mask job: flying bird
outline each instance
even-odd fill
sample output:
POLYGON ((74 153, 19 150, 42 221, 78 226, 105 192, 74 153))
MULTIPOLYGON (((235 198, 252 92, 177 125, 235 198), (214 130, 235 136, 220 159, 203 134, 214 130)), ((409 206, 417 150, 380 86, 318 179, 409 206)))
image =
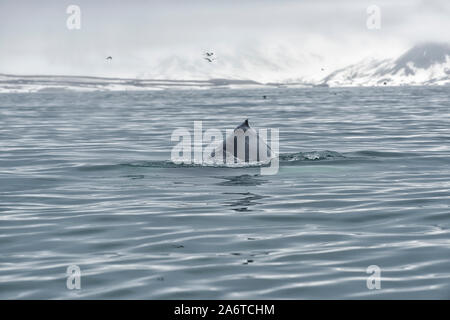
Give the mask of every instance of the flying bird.
POLYGON ((109 56, 105 59, 108 60, 112 60, 112 58, 113 57, 109 56))
POLYGON ((204 59, 209 62, 211 63, 212 62, 215 60, 217 60, 213 57, 214 53, 212 52, 205 52, 204 55, 204 59))

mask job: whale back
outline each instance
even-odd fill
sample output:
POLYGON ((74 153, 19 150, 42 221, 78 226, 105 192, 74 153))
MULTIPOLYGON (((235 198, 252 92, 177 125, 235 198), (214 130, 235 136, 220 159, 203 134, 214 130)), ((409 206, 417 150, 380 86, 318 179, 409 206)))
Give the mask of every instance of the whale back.
POLYGON ((233 133, 226 138, 211 154, 212 159, 216 158, 225 159, 227 163, 230 159, 234 162, 240 161, 249 163, 258 162, 268 162, 273 156, 273 152, 267 144, 263 137, 262 137, 252 128, 250 126, 247 119, 234 129, 233 133))

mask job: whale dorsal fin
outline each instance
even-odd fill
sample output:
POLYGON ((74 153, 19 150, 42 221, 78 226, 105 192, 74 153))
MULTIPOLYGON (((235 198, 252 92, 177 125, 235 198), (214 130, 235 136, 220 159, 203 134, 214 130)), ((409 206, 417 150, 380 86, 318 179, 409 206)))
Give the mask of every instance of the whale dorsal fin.
POLYGON ((235 130, 240 129, 241 129, 245 132, 246 130, 250 128, 248 121, 248 119, 247 119, 237 127, 236 126, 235 130))

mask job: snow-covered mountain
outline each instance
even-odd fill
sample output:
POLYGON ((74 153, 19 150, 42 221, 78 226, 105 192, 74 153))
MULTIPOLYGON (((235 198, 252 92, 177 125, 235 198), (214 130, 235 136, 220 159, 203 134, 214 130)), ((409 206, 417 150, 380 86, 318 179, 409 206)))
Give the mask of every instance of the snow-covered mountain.
POLYGON ((382 60, 370 59, 366 59, 360 62, 335 71, 328 75, 322 80, 322 84, 332 86, 371 86, 388 85, 392 86, 401 85, 439 85, 450 84, 450 45, 438 43, 426 43, 415 46, 396 59, 386 59, 382 60))
POLYGON ((358 63, 337 70, 324 77, 322 75, 324 69, 318 67, 323 60, 321 56, 304 54, 292 59, 297 53, 286 50, 275 50, 264 53, 258 51, 250 52, 241 52, 239 56, 224 53, 213 63, 208 63, 199 55, 181 58, 171 57, 158 61, 157 65, 136 77, 125 78, 111 77, 28 75, 16 75, 0 74, 0 93, 8 92, 75 91, 102 91, 185 89, 279 87, 330 86, 368 86, 429 85, 450 85, 450 44, 427 43, 415 46, 396 59, 366 59, 358 63))

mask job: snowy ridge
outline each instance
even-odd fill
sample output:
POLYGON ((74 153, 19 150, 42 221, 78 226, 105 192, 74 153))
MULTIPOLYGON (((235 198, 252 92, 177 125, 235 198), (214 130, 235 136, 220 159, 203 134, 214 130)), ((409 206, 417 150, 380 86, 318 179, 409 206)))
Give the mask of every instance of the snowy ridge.
MULTIPOLYGON (((242 88, 285 87, 306 87, 319 86, 323 87, 350 86, 378 86, 425 85, 450 85, 450 44, 427 43, 415 46, 396 59, 385 59, 379 60, 371 58, 334 71, 326 76, 322 76, 321 72, 310 71, 308 76, 295 76, 298 69, 294 68, 288 73, 289 77, 279 78, 275 76, 280 70, 289 68, 289 62, 282 66, 277 64, 271 65, 270 61, 254 59, 251 64, 252 68, 248 66, 250 60, 245 58, 241 61, 243 69, 247 72, 246 77, 232 77, 238 73, 230 63, 226 61, 215 66, 211 64, 202 65, 202 68, 210 68, 215 70, 217 78, 206 80, 197 80, 208 74, 202 69, 198 69, 195 64, 190 70, 191 65, 180 60, 169 59, 150 72, 142 74, 139 78, 117 78, 70 76, 24 76, 0 74, 0 93, 10 93, 78 91, 130 91, 180 89, 202 89, 219 88, 223 89, 242 88), (173 80, 162 76, 168 73, 173 74, 173 80), (197 75, 194 80, 188 80, 191 75, 197 75), (258 70, 252 73, 248 70, 258 70), (185 75, 182 70, 188 71, 185 75), (258 79, 267 79, 263 81, 258 79)), ((302 56, 301 62, 308 64, 308 59, 302 56)))
POLYGON ((450 46, 446 44, 427 43, 415 46, 396 59, 387 59, 383 60, 367 59, 353 65, 337 70, 333 72, 323 79, 323 83, 332 86, 371 86, 388 85, 392 86, 407 85, 445 85, 450 84, 450 46))

